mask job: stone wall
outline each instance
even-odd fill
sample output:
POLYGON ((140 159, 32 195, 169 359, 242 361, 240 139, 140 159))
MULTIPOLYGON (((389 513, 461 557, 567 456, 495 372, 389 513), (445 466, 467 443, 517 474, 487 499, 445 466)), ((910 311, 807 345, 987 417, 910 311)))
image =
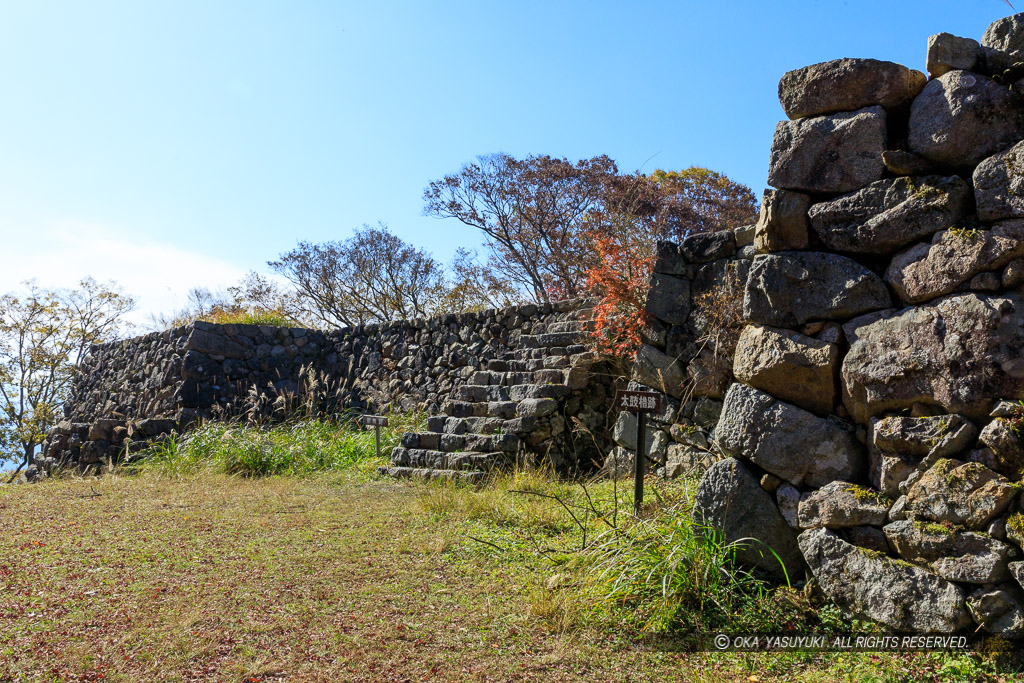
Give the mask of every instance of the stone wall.
POLYGON ((282 400, 292 405, 310 403, 314 412, 413 410, 436 412, 490 362, 519 347, 520 339, 547 330, 549 324, 573 315, 586 301, 564 301, 546 305, 532 305, 381 324, 372 324, 326 332, 294 328, 248 325, 217 325, 203 322, 91 348, 65 406, 65 419, 48 435, 39 462, 44 471, 61 463, 87 467, 136 452, 153 442, 200 419, 235 417, 254 413, 263 420, 280 416, 276 408, 282 400))
MULTIPOLYGON (((716 461, 719 456, 710 444, 711 431, 717 422, 725 393, 733 379, 732 357, 741 320, 743 291, 755 251, 753 225, 736 230, 691 236, 679 246, 665 241, 658 244, 658 253, 646 306, 649 319, 628 388, 655 390, 662 394, 662 412, 648 418, 645 445, 646 456, 664 465, 664 474, 673 478, 716 461)), ((608 472, 632 473, 636 444, 637 417, 629 412, 620 412, 614 427, 615 448, 605 464, 608 472)))
POLYGON ((657 317, 649 344, 640 351, 633 376, 679 399, 655 429, 670 463, 695 435, 714 452, 696 493, 695 517, 721 531, 726 539, 755 538, 764 543, 746 543, 739 556, 771 573, 812 577, 820 589, 851 615, 874 619, 897 631, 932 632, 980 631, 1015 639, 1024 637, 1024 520, 1021 497, 1024 456, 1024 146, 1024 80, 1024 14, 994 23, 980 42, 941 33, 927 42, 928 76, 896 64, 863 59, 843 59, 789 72, 780 80, 779 97, 789 120, 779 123, 771 146, 769 183, 752 245, 735 251, 735 234, 681 244, 677 256, 664 245, 647 308, 657 317), (728 268, 742 284, 742 327, 731 360, 731 373, 711 367, 696 390, 702 367, 692 299, 700 280, 720 285, 728 268))

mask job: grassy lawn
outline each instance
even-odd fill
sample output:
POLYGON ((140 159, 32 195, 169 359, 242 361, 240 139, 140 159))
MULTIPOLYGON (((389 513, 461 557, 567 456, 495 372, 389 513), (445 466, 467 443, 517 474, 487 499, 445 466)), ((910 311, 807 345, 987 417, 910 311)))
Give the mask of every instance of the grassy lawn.
MULTIPOLYGON (((0 487, 0 681, 44 680, 193 681, 361 680, 366 681, 470 680, 923 681, 1015 680, 1016 665, 964 655, 910 654, 717 654, 690 651, 685 630, 717 627, 731 619, 748 626, 775 618, 822 626, 828 610, 793 592, 745 593, 716 603, 690 604, 702 586, 681 585, 679 602, 668 612, 635 575, 604 573, 619 582, 597 578, 602 567, 580 557, 584 527, 593 546, 609 523, 574 508, 579 525, 550 494, 571 502, 593 496, 596 509, 606 509, 615 490, 606 482, 586 491, 530 473, 502 480, 482 490, 374 479, 371 459, 338 470, 302 476, 240 477, 202 469, 168 473, 167 467, 87 479, 68 478, 30 486, 0 487)), ((651 498, 666 506, 682 485, 666 485, 651 498)), ((636 560, 638 572, 652 565, 636 560)))

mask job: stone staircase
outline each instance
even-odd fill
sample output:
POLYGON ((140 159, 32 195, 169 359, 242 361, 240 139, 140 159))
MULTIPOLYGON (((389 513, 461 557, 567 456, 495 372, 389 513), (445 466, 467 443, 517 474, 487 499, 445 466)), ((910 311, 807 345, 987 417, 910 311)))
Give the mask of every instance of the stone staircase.
POLYGON ((393 449, 390 466, 380 468, 380 474, 398 478, 448 479, 476 483, 492 472, 510 469, 519 463, 543 460, 571 438, 572 425, 567 424, 567 415, 577 412, 581 390, 587 387, 596 356, 584 343, 592 324, 590 308, 582 308, 546 325, 542 333, 521 335, 516 350, 487 361, 441 407, 441 414, 428 418, 426 432, 404 433, 400 446, 393 449))

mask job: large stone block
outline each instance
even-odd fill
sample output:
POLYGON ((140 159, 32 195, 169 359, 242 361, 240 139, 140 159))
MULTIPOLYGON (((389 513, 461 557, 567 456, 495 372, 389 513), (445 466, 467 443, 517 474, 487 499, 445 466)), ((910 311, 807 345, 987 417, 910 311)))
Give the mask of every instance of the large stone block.
POLYGON ((686 237, 680 245, 680 251, 690 263, 700 264, 728 257, 735 253, 736 249, 735 237, 732 231, 728 230, 723 231, 698 233, 686 237))
POLYGON ((909 145, 911 151, 935 163, 964 171, 972 171, 979 162, 1024 138, 1024 108, 1019 96, 1008 88, 980 75, 964 71, 951 71, 929 83, 912 105, 909 128, 909 145))
POLYGON ((924 89, 927 79, 925 75, 899 64, 871 59, 852 59, 846 58, 812 65, 786 73, 779 82, 779 99, 787 116, 792 119, 831 113, 852 111, 876 105, 891 109, 907 106, 924 89))
POLYGON ((744 294, 743 311, 745 320, 775 327, 797 327, 814 320, 846 320, 867 312, 890 307, 891 301, 888 289, 879 276, 852 260, 838 255, 816 252, 784 252, 755 257, 749 273, 744 294))
POLYGON ((884 170, 882 154, 887 145, 886 112, 880 107, 871 107, 852 112, 779 123, 774 135, 768 181, 774 188, 813 193, 838 193, 854 191, 882 178, 884 170))
POLYGON ((633 379, 647 386, 677 398, 682 396, 686 379, 686 372, 685 367, 679 359, 668 355, 649 345, 643 345, 638 351, 633 368, 633 379))
POLYGON ((733 374, 738 380, 813 412, 824 415, 830 413, 834 407, 837 394, 836 380, 839 361, 839 347, 792 331, 752 324, 745 327, 741 333, 734 356, 733 374))
POLYGON ((828 529, 816 529, 799 534, 798 543, 805 559, 821 588, 837 605, 850 615, 880 622, 897 631, 917 633, 954 633, 968 626, 972 622, 965 608, 965 596, 958 586, 923 569, 898 562, 879 553, 865 550, 844 541, 828 529))
POLYGON ((707 527, 709 533, 716 533, 720 543, 738 543, 736 555, 740 561, 758 566, 779 576, 788 575, 791 581, 800 576, 804 568, 794 532, 782 517, 771 495, 761 488, 758 477, 744 464, 736 459, 728 458, 715 463, 704 474, 694 499, 693 518, 696 524, 707 527))
POLYGON ((928 72, 934 79, 956 70, 977 71, 984 67, 984 53, 981 45, 975 40, 967 38, 958 37, 948 33, 942 33, 929 37, 927 47, 926 67, 928 72))
POLYGON ((223 356, 227 358, 243 358, 249 356, 249 349, 245 346, 228 338, 223 334, 196 328, 191 333, 186 342, 186 348, 205 354, 223 356))
POLYGON ((1024 52, 1024 12, 1007 17, 1002 18, 994 22, 988 27, 981 40, 983 46, 1001 51, 1012 56, 1022 56, 1018 53, 1024 52))
POLYGON ((960 177, 929 176, 916 178, 906 177, 878 181, 859 191, 830 201, 816 204, 809 209, 810 225, 822 242, 831 250, 850 253, 885 254, 959 223, 963 220, 971 192, 970 186, 960 177))
POLYGON ((866 461, 863 449, 849 429, 834 419, 824 419, 793 405, 778 400, 767 393, 740 383, 732 384, 726 395, 721 416, 715 431, 715 438, 720 449, 728 456, 749 460, 771 473, 793 484, 820 487, 837 480, 856 481, 865 469, 866 461))
POLYGON ((690 306, 690 282, 686 279, 670 275, 655 273, 651 279, 651 284, 646 303, 646 311, 658 319, 672 325, 681 325, 686 323, 689 316, 690 306))
POLYGON ((1013 260, 1024 255, 1024 219, 999 223, 990 230, 962 229, 945 230, 936 234, 930 244, 919 244, 894 257, 886 273, 886 280, 901 299, 908 303, 921 303, 952 292, 959 286, 980 273, 1002 268, 1013 260))
POLYGON ((808 246, 808 212, 811 200, 809 196, 802 193, 768 189, 764 191, 758 222, 755 227, 754 245, 759 252, 769 252, 804 249, 808 246))
POLYGON ((916 402, 940 406, 947 412, 962 414, 978 422, 986 422, 995 397, 1024 398, 1024 362, 1019 351, 1024 347, 1024 300, 1017 291, 1002 295, 963 294, 946 297, 934 303, 873 316, 847 326, 851 347, 843 362, 841 373, 844 405, 857 421, 866 424, 869 418, 883 412, 910 409, 916 402))
POLYGON ((978 216, 982 221, 991 222, 1007 219, 1024 218, 1024 141, 1005 151, 988 158, 981 162, 975 170, 973 176, 978 216))
POLYGON ((867 525, 882 526, 893 501, 880 494, 844 481, 835 481, 808 495, 799 503, 798 512, 799 526, 804 529, 817 528, 846 528, 867 525))
POLYGON ((983 529, 990 522, 1004 512, 1018 495, 1017 489, 1004 477, 975 462, 963 462, 951 459, 941 459, 912 484, 906 494, 906 512, 911 516, 925 520, 961 525, 972 530, 983 529))
POLYGON ((1009 546, 985 534, 965 531, 939 524, 906 520, 895 522, 884 527, 885 534, 889 542, 903 560, 924 566, 937 575, 948 580, 967 583, 988 584, 1007 580, 1009 576, 1007 565, 1014 553, 1009 546))

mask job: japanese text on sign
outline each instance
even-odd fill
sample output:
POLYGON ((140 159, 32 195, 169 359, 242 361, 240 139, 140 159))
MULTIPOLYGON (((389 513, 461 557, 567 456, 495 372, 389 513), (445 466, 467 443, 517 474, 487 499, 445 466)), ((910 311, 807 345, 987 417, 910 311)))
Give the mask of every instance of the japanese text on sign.
POLYGON ((618 391, 616 398, 616 404, 620 409, 635 413, 644 412, 659 412, 661 409, 661 394, 654 392, 626 391, 618 391))

